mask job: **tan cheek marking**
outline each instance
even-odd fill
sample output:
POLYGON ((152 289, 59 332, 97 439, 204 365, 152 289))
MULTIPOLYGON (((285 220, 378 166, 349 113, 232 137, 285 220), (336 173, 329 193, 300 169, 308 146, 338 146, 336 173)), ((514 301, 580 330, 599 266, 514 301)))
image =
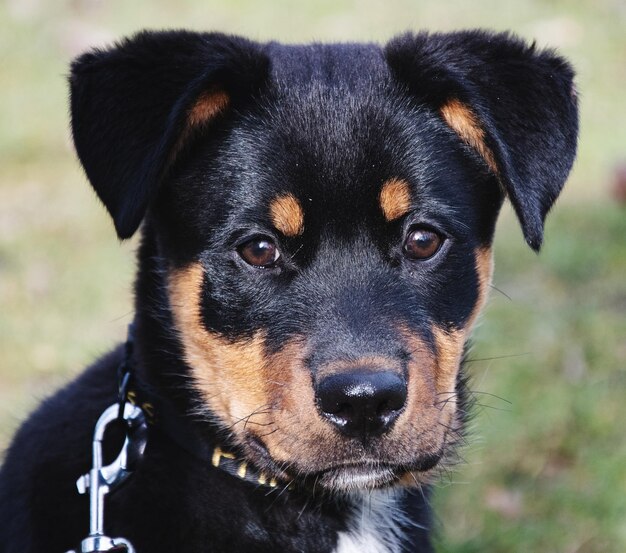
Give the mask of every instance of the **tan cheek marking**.
POLYGON ((318 415, 310 373, 304 361, 308 353, 306 349, 304 338, 295 338, 286 343, 282 349, 268 358, 271 369, 268 379, 270 383, 270 392, 276 406, 272 428, 260 433, 263 441, 274 459, 279 462, 292 462, 296 456, 299 460, 315 457, 318 441, 311 442, 312 437, 319 436, 325 432, 324 424, 318 415))
POLYGON ((293 237, 304 233, 304 213, 300 202, 291 194, 285 194, 274 199, 270 205, 270 217, 275 228, 288 237, 293 237))
MULTIPOLYGON (((412 352, 409 364, 409 394, 405 415, 397 421, 394 431, 409 438, 402 438, 402 443, 418 435, 420 436, 418 450, 412 450, 411 456, 417 453, 436 453, 440 451, 446 439, 446 434, 456 415, 456 405, 453 397, 451 402, 445 401, 451 394, 440 394, 441 365, 446 365, 446 369, 456 377, 456 371, 459 366, 454 364, 458 357, 453 354, 453 347, 443 352, 444 358, 441 358, 441 348, 436 342, 435 351, 409 328, 399 327, 405 346, 412 352)), ((437 477, 439 471, 435 468, 425 472, 407 472, 398 478, 397 485, 403 487, 414 487, 433 482, 437 477)))
POLYGON ((467 330, 471 329, 481 311, 486 303, 493 273, 493 253, 491 248, 487 247, 482 247, 475 250, 475 265, 478 277, 479 284, 478 299, 466 326, 467 330))
POLYGON ((409 337, 407 342, 411 350, 411 360, 408 366, 409 372, 409 381, 412 388, 409 398, 408 408, 412 407, 409 402, 413 399, 417 400, 423 407, 433 403, 434 379, 432 372, 433 360, 429 349, 422 339, 416 336, 409 337))
POLYGON ((190 127, 197 127, 209 121, 221 112, 225 110, 230 101, 229 97, 224 91, 217 89, 212 89, 201 94, 196 101, 190 110, 188 115, 187 122, 190 127))
POLYGON ((403 180, 394 178, 385 182, 382 187, 379 198, 379 202, 385 219, 389 222, 393 221, 403 216, 410 210, 411 204, 411 197, 409 184, 403 180))
MULTIPOLYGON (((437 392, 440 396, 439 401, 443 402, 449 399, 442 394, 454 394, 456 387, 456 382, 467 333, 463 330, 447 331, 438 327, 433 327, 432 331, 433 333, 437 350, 437 361, 436 382, 437 392)), ((455 399, 451 397, 450 402, 455 404, 455 399)))
POLYGON ((169 282, 170 300, 176 324, 184 349, 184 357, 191 370, 194 384, 211 410, 244 445, 244 434, 254 433, 263 441, 276 461, 289 463, 296 459, 317 458, 320 444, 333 439, 330 429, 317 414, 311 377, 304 361, 307 354, 304 337, 295 338, 287 342, 277 353, 267 355, 263 338, 259 333, 250 339, 233 343, 205 329, 201 322, 199 300, 202 288, 203 270, 199 264, 193 264, 188 267, 171 273, 169 282))
POLYGON ((199 302, 202 288, 203 270, 199 264, 195 263, 186 268, 171 273, 169 283, 170 300, 175 321, 184 349, 185 360, 191 369, 193 381, 213 413, 232 427, 233 433, 243 432, 244 424, 262 424, 266 419, 268 398, 265 368, 267 364, 264 351, 264 341, 262 336, 258 334, 249 339, 232 342, 217 334, 209 332, 201 322, 199 302))
MULTIPOLYGON (((397 443, 394 447, 399 450, 406 448, 405 454, 409 459, 418 454, 434 454, 440 451, 445 439, 446 423, 449 419, 446 413, 442 413, 437 387, 437 354, 419 335, 407 328, 400 328, 404 345, 411 353, 411 358, 408 364, 408 375, 409 389, 405 410, 396 423, 392 431, 397 443)), ((430 482, 432 471, 424 473, 407 473, 398 479, 398 486, 414 486, 430 482)), ((454 409, 447 409, 453 413, 454 409)))
POLYGON ((488 248, 478 248, 475 253, 475 261, 479 284, 478 298, 470 316, 463 329, 447 330, 434 326, 432 330, 438 355, 436 380, 438 394, 442 395, 441 400, 447 400, 446 393, 450 396, 450 402, 455 402, 453 398, 456 387, 456 381, 466 340, 478 316, 486 301, 493 268, 492 250, 488 248))
POLYGON ((395 424, 394 431, 403 432, 416 421, 423 427, 431 426, 435 422, 431 417, 431 407, 436 403, 435 374, 435 359, 430 347, 417 334, 406 327, 399 325, 398 330, 405 348, 410 352, 410 359, 407 366, 408 372, 408 389, 407 402, 405 406, 405 416, 401 416, 395 424))
POLYGON ((459 136, 462 140, 477 151, 485 161, 490 169, 498 176, 498 168, 494 156, 492 152, 485 142, 485 133, 479 123, 478 119, 471 109, 457 99, 451 99, 440 108, 440 113, 445 121, 459 136))

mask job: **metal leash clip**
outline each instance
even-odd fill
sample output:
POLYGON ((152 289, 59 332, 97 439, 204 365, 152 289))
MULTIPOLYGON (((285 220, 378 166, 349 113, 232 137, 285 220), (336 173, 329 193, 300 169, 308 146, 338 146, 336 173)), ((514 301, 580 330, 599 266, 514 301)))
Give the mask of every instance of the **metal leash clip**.
POLYGON ((127 402, 120 402, 112 405, 103 412, 96 424, 92 443, 93 461, 90 472, 80 477, 76 484, 80 494, 90 493, 90 534, 81 542, 80 551, 66 553, 97 553, 113 551, 135 553, 135 549, 129 541, 123 538, 110 538, 104 534, 104 501, 105 495, 121 484, 131 473, 137 461, 143 454, 147 441, 147 425, 142 409, 127 402), (120 418, 118 414, 123 405, 122 421, 126 426, 126 438, 118 457, 110 464, 103 467, 102 443, 107 426, 120 418))

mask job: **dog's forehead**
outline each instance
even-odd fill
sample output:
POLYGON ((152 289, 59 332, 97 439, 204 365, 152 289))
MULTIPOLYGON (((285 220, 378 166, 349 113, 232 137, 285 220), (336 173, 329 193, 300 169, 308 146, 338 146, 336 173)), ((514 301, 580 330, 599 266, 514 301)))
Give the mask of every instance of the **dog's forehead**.
POLYGON ((379 46, 353 45, 271 46, 272 67, 268 93, 261 100, 261 109, 233 130, 227 151, 228 174, 237 175, 234 194, 239 205, 263 206, 274 214, 278 211, 294 213, 293 221, 282 225, 297 228, 301 210, 307 214, 321 206, 325 216, 346 219, 363 216, 365 211, 374 209, 394 219, 400 206, 380 205, 381 193, 386 189, 388 201, 397 192, 399 204, 406 204, 410 190, 430 180, 429 168, 434 143, 442 149, 443 127, 430 112, 410 104, 394 85, 379 46))
POLYGON ((221 227, 229 220, 225 228, 249 228, 262 230, 270 225, 285 236, 320 235, 329 230, 342 236, 352 236, 353 231, 379 232, 380 223, 397 221, 414 208, 437 204, 437 209, 461 202, 469 203, 462 185, 450 195, 450 187, 461 181, 458 143, 434 111, 413 101, 393 79, 379 47, 367 45, 270 46, 271 78, 248 111, 235 113, 223 132, 209 137, 206 148, 200 148, 194 162, 182 169, 199 184, 190 190, 188 184, 176 187, 177 193, 201 208, 187 223, 201 229, 221 227))
POLYGON ((269 43, 266 50, 270 60, 270 72, 272 80, 290 87, 309 82, 320 82, 330 85, 340 84, 347 87, 358 87, 366 82, 378 79, 386 79, 389 75, 389 69, 379 45, 366 43, 352 44, 327 44, 287 45, 276 43, 269 43))

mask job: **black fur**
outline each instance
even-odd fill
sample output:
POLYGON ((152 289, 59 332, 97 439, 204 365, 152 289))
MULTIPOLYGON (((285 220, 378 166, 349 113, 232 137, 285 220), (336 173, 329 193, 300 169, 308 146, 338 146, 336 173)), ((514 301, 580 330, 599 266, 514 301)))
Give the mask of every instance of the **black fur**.
MULTIPOLYGON (((577 112, 570 66, 554 53, 535 49, 508 35, 476 32, 404 35, 383 48, 370 44, 286 46, 275 43, 257 44, 238 37, 183 32, 141 33, 111 49, 90 52, 74 61, 70 80, 73 135, 78 155, 96 192, 112 216, 119 238, 129 238, 144 220, 136 289, 136 377, 159 391, 206 441, 239 446, 215 413, 207 413, 198 390, 189 385, 189 371, 172 313, 166 276, 173 270, 198 261, 204 270, 201 311, 203 327, 233 342, 263 332, 268 353, 277 352, 292 337, 305 336, 311 346, 306 362, 314 381, 319 369, 334 360, 370 354, 405 360, 413 354, 400 348, 395 325, 400 322, 417 334, 434 354, 433 326, 453 331, 465 326, 477 301, 479 285, 474 253, 492 243, 497 214, 506 193, 514 206, 529 244, 537 250, 542 242, 543 223, 568 174, 576 150, 577 112), (498 165, 499 177, 444 123, 437 110, 454 97, 474 111, 498 165), (305 210, 305 231, 300 237, 280 236, 270 229, 266 207, 278 192, 297 196, 305 210), (436 229, 447 238, 440 254, 417 265, 402 256, 403 237, 416 223, 436 229), (385 222, 377 202, 380 185, 393 176, 411 183, 411 212, 396 222, 385 222), (235 252, 244 240, 259 234, 272 236, 282 252, 281 265, 263 270, 249 268, 235 252), (202 93, 215 86, 229 95, 229 108, 185 137, 188 112, 202 93), (204 408, 202 421, 190 415, 204 408)), ((254 487, 198 460, 155 426, 151 428, 146 454, 128 483, 107 498, 106 523, 109 535, 128 537, 140 552, 298 551, 331 552, 351 523, 356 505, 348 495, 312 492, 307 486, 278 493, 254 487)), ((123 352, 119 347, 42 405, 18 431, 0 473, 0 552, 7 553, 61 552, 76 546, 88 530, 88 502, 74 490, 77 477, 90 469, 91 437, 97 416, 116 398, 116 370, 123 352)), ((403 492, 399 502, 411 522, 404 524, 404 551, 430 552, 428 490, 403 492)), ((425 469, 450 455, 450 450, 403 460, 404 469, 425 469)), ((457 385, 460 425, 468 409, 462 370, 457 385)), ((253 463, 267 471, 279 470, 270 458, 260 453, 253 463)), ((294 477, 315 480, 293 459, 294 477)), ((119 435, 106 441, 109 457, 119 449, 119 435)), ((372 447, 369 453, 389 463, 390 452, 372 447)))
POLYGON ((494 151, 504 186, 519 218, 527 241, 533 249, 538 250, 542 241, 545 216, 556 199, 572 166, 576 150, 578 125, 576 93, 573 83, 573 70, 564 60, 550 51, 540 51, 509 35, 486 36, 481 31, 467 31, 446 35, 408 34, 389 42, 385 51, 390 64, 396 74, 420 100, 435 106, 441 105, 447 98, 456 97, 470 105, 479 117, 488 138, 488 144, 494 151))
POLYGON ((236 102, 245 101, 258 86, 266 73, 268 61, 251 43, 243 39, 216 34, 199 35, 185 32, 143 33, 119 44, 117 48, 105 51, 97 50, 84 54, 73 63, 70 81, 72 126, 76 149, 91 182, 113 218, 120 238, 129 238, 137 230, 150 199, 169 168, 172 151, 183 127, 187 109, 199 94, 217 83, 233 96, 236 102))

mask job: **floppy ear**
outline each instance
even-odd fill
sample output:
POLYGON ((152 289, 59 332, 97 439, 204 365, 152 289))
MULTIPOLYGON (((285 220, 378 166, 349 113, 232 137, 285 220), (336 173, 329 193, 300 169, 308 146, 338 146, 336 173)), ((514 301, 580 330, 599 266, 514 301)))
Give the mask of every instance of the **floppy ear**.
POLYGON ((578 127, 577 97, 573 82, 574 72, 566 61, 552 52, 539 50, 508 34, 493 34, 481 31, 466 31, 447 34, 408 34, 394 39, 386 46, 385 55, 396 79, 405 85, 413 96, 433 107, 466 144, 474 148, 500 180, 519 218, 527 243, 537 251, 542 243, 545 217, 560 192, 572 166, 576 150, 578 127))
POLYGON ((245 101, 261 86, 267 72, 268 61, 255 44, 240 38, 217 34, 204 34, 175 31, 171 32, 142 32, 108 50, 95 50, 79 57, 73 62, 70 77, 72 129, 76 149, 90 182, 113 218, 118 235, 122 239, 131 237, 140 224, 150 200, 184 142, 196 128, 203 126, 245 101))

